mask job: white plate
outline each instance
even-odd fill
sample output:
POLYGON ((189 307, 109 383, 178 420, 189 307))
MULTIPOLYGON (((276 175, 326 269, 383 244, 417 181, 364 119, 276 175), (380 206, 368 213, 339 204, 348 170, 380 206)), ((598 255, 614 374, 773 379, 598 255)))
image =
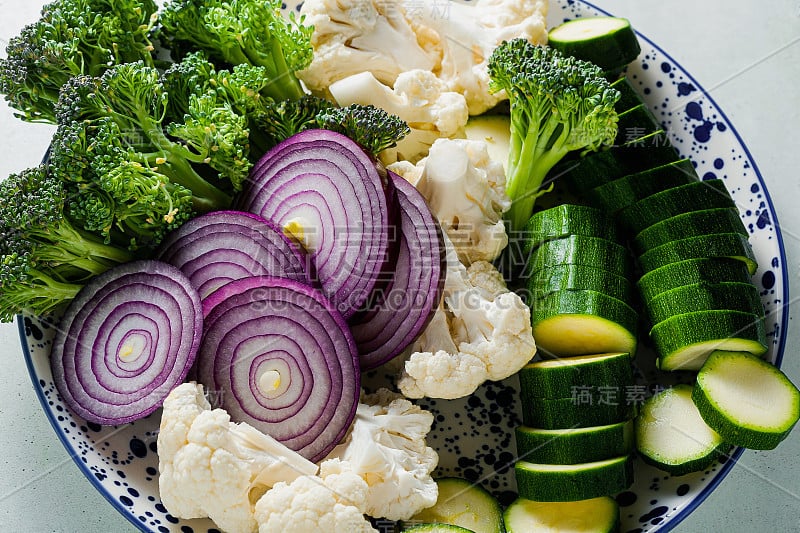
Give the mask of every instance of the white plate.
MULTIPOLYGON (((629 76, 668 131, 680 152, 692 159, 701 178, 722 178, 738 204, 760 267, 754 278, 767 311, 767 328, 770 344, 768 359, 779 364, 783 353, 788 316, 783 305, 789 301, 785 255, 775 212, 762 179, 748 151, 727 117, 694 79, 666 53, 641 35, 642 55, 629 70, 629 76)), ((25 357, 41 403, 58 436, 80 469, 109 502, 137 527, 150 532, 216 532, 210 520, 179 520, 168 514, 158 498, 156 435, 159 421, 158 414, 122 427, 99 427, 77 418, 65 408, 54 388, 48 358, 53 328, 35 317, 27 317, 18 322, 25 357)), ((464 400, 422 402, 438 414, 430 442, 441 454, 439 474, 457 475, 477 479, 507 502, 514 488, 512 468, 515 452, 513 428, 520 423, 515 378, 482 387, 476 395, 464 400)), ((731 469, 741 450, 736 450, 727 461, 692 475, 673 477, 637 461, 635 486, 617 497, 622 505, 622 531, 653 531, 670 529, 702 502, 731 469)), ((550 25, 571 17, 608 14, 586 2, 563 0, 550 4, 550 25)), ((647 370, 640 377, 648 393, 666 383, 647 370)), ((644 345, 639 355, 647 358, 650 353, 644 345)))

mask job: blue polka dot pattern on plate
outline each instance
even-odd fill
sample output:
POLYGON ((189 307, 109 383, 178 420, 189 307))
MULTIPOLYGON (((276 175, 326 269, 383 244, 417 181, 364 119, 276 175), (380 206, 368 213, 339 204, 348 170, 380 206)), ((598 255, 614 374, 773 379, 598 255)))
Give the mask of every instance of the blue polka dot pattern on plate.
MULTIPOLYGON (((753 161, 728 119, 691 76, 658 47, 642 37, 642 54, 628 69, 627 75, 654 113, 682 155, 691 158, 700 176, 723 179, 737 204, 760 265, 754 279, 761 292, 768 318, 767 328, 771 342, 769 360, 780 362, 788 316, 783 304, 788 302, 783 248, 774 210, 753 161)), ((182 520, 172 516, 159 500, 156 442, 160 413, 122 427, 103 427, 78 419, 64 406, 53 385, 48 356, 54 330, 53 325, 39 318, 23 317, 19 325, 28 364, 45 412, 66 448, 86 477, 136 527, 149 532, 220 533, 209 520, 182 520)), ((429 443, 440 452, 439 475, 459 475, 478 481, 507 503, 514 497, 513 462, 517 455, 512 429, 522 422, 517 400, 518 380, 514 377, 499 383, 486 383, 474 397, 451 401, 425 400, 419 403, 436 414, 429 443)), ((717 463, 704 472, 673 478, 650 466, 637 462, 635 486, 616 496, 621 506, 622 531, 651 532, 676 523, 710 492, 742 451, 735 450, 731 459, 717 463)), ((550 3, 551 20, 564 20, 602 13, 578 0, 558 0, 550 3)), ((656 380, 656 370, 643 364, 635 370, 639 380, 652 392, 665 384, 656 380)), ((285 9, 297 9, 298 2, 286 2, 285 9)), ((649 349, 647 339, 642 339, 642 351, 649 349)))

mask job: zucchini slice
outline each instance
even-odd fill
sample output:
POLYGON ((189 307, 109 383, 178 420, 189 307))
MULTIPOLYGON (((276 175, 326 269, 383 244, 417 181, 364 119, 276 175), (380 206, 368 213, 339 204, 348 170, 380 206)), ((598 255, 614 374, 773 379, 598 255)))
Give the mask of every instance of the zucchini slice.
POLYGON ((426 533, 476 533, 471 530, 456 525, 441 523, 426 523, 422 524, 411 525, 410 527, 401 529, 403 532, 426 533))
POLYGON ((633 107, 624 110, 618 114, 618 130, 614 145, 621 145, 633 139, 642 137, 660 130, 661 126, 653 113, 643 102, 633 107))
POLYGON ((576 390, 573 397, 554 399, 535 397, 522 391, 520 396, 523 424, 529 427, 554 430, 559 429, 584 428, 616 424, 631 419, 634 414, 634 406, 625 400, 625 388, 604 387, 590 390, 586 389, 576 390))
POLYGON ((674 475, 681 475, 704 469, 710 465, 730 448, 719 434, 706 424, 692 400, 692 386, 683 384, 662 391, 646 400, 642 405, 636 420, 636 444, 639 454, 645 462, 674 475))
POLYGON ((437 501, 434 505, 419 512, 406 523, 430 523, 447 524, 460 527, 475 533, 500 533, 504 532, 502 509, 499 503, 491 494, 478 484, 461 478, 448 477, 437 479, 438 491, 437 501))
POLYGON ((737 209, 733 208, 717 208, 715 209, 704 209, 681 214, 664 220, 645 229, 636 236, 632 243, 635 253, 640 254, 669 242, 696 235, 723 233, 737 233, 747 237, 748 233, 737 209))
POLYGON ((694 182, 669 189, 649 196, 617 212, 617 218, 623 227, 629 231, 631 236, 635 236, 644 229, 673 216, 691 211, 723 207, 734 208, 735 204, 722 179, 714 179, 694 182))
POLYGON ((614 242, 619 241, 620 237, 615 222, 605 213, 599 209, 589 206, 570 204, 561 204, 554 207, 534 213, 529 220, 526 226, 524 249, 526 253, 545 241, 567 237, 571 235, 578 235, 599 238, 614 242))
POLYGON ((716 257, 727 257, 744 262, 751 275, 755 273, 758 265, 752 248, 747 237, 738 233, 722 233, 695 236, 669 242, 647 251, 639 256, 639 262, 642 269, 645 273, 670 263, 674 263, 689 259, 716 257))
POLYGON ((574 464, 598 461, 629 454, 634 450, 634 426, 633 419, 609 425, 581 428, 572 428, 551 430, 521 426, 514 428, 519 458, 528 462, 547 464, 574 464))
POLYGON ((604 269, 618 274, 627 277, 631 274, 633 261, 629 250, 621 244, 602 238, 579 235, 571 235, 567 237, 543 242, 530 253, 527 266, 527 272, 534 273, 543 268, 566 264, 576 264, 604 269))
POLYGON ((578 387, 609 387, 620 388, 633 384, 634 379, 632 366, 633 360, 630 353, 623 352, 619 353, 606 353, 538 361, 526 365, 519 373, 520 387, 526 393, 536 397, 556 399, 573 397, 578 387))
POLYGON ((528 280, 527 285, 530 298, 541 298, 553 292, 560 290, 592 290, 628 303, 632 302, 634 294, 633 285, 628 278, 601 268, 582 265, 564 264, 541 269, 531 275, 528 280))
POLYGON ((602 461, 572 465, 557 465, 532 463, 525 461, 516 461, 515 472, 519 496, 528 500, 550 502, 576 501, 611 495, 627 489, 633 483, 633 461, 631 455, 627 455, 602 461))
POLYGON ((727 309, 751 313, 757 316, 764 317, 764 310, 759 291, 752 283, 723 282, 714 284, 702 283, 682 286, 662 293, 650 301, 645 307, 651 324, 655 325, 673 316, 697 311, 710 310, 722 310, 727 309))
POLYGON ((619 505, 613 498, 606 496, 571 502, 538 502, 520 498, 511 503, 504 513, 505 522, 508 533, 616 533, 620 527, 620 510, 619 505))
POLYGON ((754 314, 730 310, 705 310, 673 316, 653 326, 650 335, 658 354, 658 367, 663 370, 699 370, 709 355, 715 350, 744 351, 760 356, 768 350, 763 318, 754 314))
POLYGON ((713 428, 729 443, 747 448, 765 450, 775 448, 789 433, 800 417, 800 391, 780 370, 771 364, 746 352, 715 351, 709 357, 698 374, 692 397, 700 414, 708 425, 713 428))
POLYGON ((728 282, 751 283, 752 279, 744 262, 733 259, 721 257, 707 258, 690 259, 666 265, 653 270, 643 275, 636 284, 640 294, 646 305, 659 294, 681 286, 699 283, 714 283, 728 282))
POLYGON ((615 109, 618 113, 622 113, 627 110, 631 109, 644 103, 644 101, 632 82, 625 75, 615 80, 610 85, 620 93, 620 97, 615 105, 615 109))
POLYGON ((614 213, 650 195, 675 187, 698 181, 699 179, 690 160, 682 159, 644 171, 624 176, 599 186, 590 191, 588 196, 592 204, 610 212, 614 213))
POLYGON ((540 353, 544 356, 569 356, 617 352, 635 353, 638 314, 631 306, 624 302, 595 291, 585 290, 563 290, 554 292, 540 299, 533 300, 531 304, 533 331, 540 353))
POLYGON ((641 51, 639 42, 628 20, 623 18, 604 16, 598 17, 583 17, 568 21, 550 30, 548 37, 548 42, 550 46, 568 55, 596 64, 607 73, 618 72, 637 57, 641 51))

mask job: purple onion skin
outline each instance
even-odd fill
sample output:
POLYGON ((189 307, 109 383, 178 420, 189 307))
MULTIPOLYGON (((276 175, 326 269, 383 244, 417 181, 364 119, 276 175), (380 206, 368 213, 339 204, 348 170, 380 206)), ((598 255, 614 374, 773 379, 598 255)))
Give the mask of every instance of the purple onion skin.
POLYGON ((172 265, 154 260, 140 260, 118 266, 96 277, 85 286, 71 303, 63 316, 51 350, 51 366, 56 387, 67 405, 80 417, 100 425, 118 425, 141 419, 158 409, 171 390, 184 381, 196 357, 200 344, 203 326, 202 308, 199 296, 183 273, 172 265))
POLYGON ((388 172, 397 214, 394 230, 389 233, 394 236, 389 262, 381 275, 382 284, 375 289, 371 308, 351 318, 349 322, 359 351, 361 370, 368 370, 379 366, 399 355, 420 335, 432 318, 441 298, 446 274, 446 252, 441 228, 431 212, 425 199, 414 186, 396 174, 388 172))
POLYGON ((234 421, 248 423, 314 462, 322 459, 341 441, 353 420, 360 393, 360 375, 357 350, 346 322, 319 290, 296 281, 269 277, 254 277, 235 281, 219 289, 204 302, 205 334, 196 365, 198 380, 219 397, 234 421), (269 372, 279 372, 279 385, 273 389, 264 389, 261 379, 269 372))

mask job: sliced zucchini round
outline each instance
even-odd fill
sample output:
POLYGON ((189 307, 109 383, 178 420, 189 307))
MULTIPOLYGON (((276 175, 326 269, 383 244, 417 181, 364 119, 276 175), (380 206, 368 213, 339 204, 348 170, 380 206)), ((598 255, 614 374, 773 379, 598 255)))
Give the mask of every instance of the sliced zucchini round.
POLYGON ((477 533, 473 531, 456 525, 441 523, 424 523, 422 524, 416 524, 402 529, 403 532, 426 533, 477 533))
POLYGON ((659 294, 681 286, 694 284, 731 282, 746 283, 751 283, 752 279, 744 263, 734 259, 719 257, 713 258, 702 258, 686 260, 666 265, 653 270, 643 275, 637 283, 640 294, 646 305, 659 294))
POLYGON ((722 456, 730 447, 719 434, 706 424, 692 400, 692 387, 688 385, 678 385, 664 390, 649 398, 643 403, 636 419, 636 445, 640 456, 646 462, 674 475, 681 475, 704 469, 722 456))
POLYGON ((670 263, 674 263, 689 259, 716 257, 726 257, 739 260, 745 263, 751 276, 757 269, 757 260, 747 237, 738 233, 723 233, 721 234, 709 234, 690 237, 666 243, 645 252, 639 256, 640 265, 645 273, 670 263))
POLYGON ((640 254, 666 243, 691 236, 720 233, 738 233, 748 237, 747 231, 737 209, 733 208, 717 208, 715 209, 704 209, 681 214, 662 221, 640 232, 633 241, 633 246, 636 253, 640 254))
POLYGON ((722 207, 733 208, 735 204, 722 179, 714 179, 694 182, 662 191, 649 196, 617 212, 617 218, 622 227, 629 231, 630 235, 635 237, 641 231, 661 221, 686 212, 722 207))
POLYGON ((592 189, 587 195, 591 203, 610 212, 614 213, 648 196, 668 189, 698 181, 698 177, 691 162, 687 159, 675 161, 650 169, 621 177, 592 189))
POLYGON ((631 419, 634 414, 634 406, 626 401, 625 388, 609 388, 576 391, 576 395, 570 398, 550 399, 531 396, 523 391, 520 396, 523 424, 529 427, 544 429, 559 429, 582 428, 616 424, 631 419))
POLYGON ((620 512, 619 505, 613 498, 606 496, 571 502, 540 502, 519 498, 510 504, 504 514, 505 522, 508 533, 616 533, 620 526, 620 512))
POLYGON ((579 235, 571 235, 566 237, 543 242, 530 253, 526 269, 531 275, 541 269, 564 264, 577 264, 604 269, 626 277, 630 275, 632 268, 632 258, 627 248, 619 243, 602 238, 579 235))
POLYGON ((713 428, 729 443, 747 448, 767 450, 775 448, 789 433, 800 418, 800 391, 780 370, 771 364, 747 352, 714 351, 708 358, 698 374, 692 397, 700 414, 708 425, 713 428))
POLYGON ((448 524, 466 529, 475 533, 503 533, 503 522, 502 509, 498 501, 480 485, 461 478, 448 477, 435 480, 438 486, 438 495, 437 502, 431 507, 425 509, 414 515, 408 523, 427 523, 448 524))
POLYGON ((634 294, 633 285, 629 279, 616 273, 601 268, 582 265, 564 264, 541 269, 532 274, 528 279, 527 285, 530 298, 541 298, 555 291, 562 290, 592 290, 628 303, 632 301, 634 294))
POLYGON ((561 398, 571 398, 579 387, 612 387, 621 388, 633 383, 632 355, 626 352, 606 353, 538 361, 526 365, 519 373, 520 387, 526 393, 536 397, 556 399, 561 398))
POLYGON ((710 310, 723 310, 727 309, 751 313, 758 316, 764 316, 764 310, 759 291, 753 283, 722 282, 713 284, 701 283, 681 286, 662 293, 649 301, 645 307, 651 324, 655 325, 673 316, 697 311, 710 310))
POLYGON ((656 325, 649 332, 658 354, 658 367, 663 370, 699 370, 709 355, 715 350, 744 351, 760 356, 768 350, 763 318, 750 313, 730 310, 707 310, 672 316, 656 325))
POLYGON ((644 100, 628 77, 622 76, 612 82, 611 86, 620 93, 620 97, 616 103, 615 108, 619 114, 638 106, 644 104, 644 100))
POLYGON ((611 495, 627 489, 633 483, 633 459, 628 455, 601 461, 571 465, 559 465, 531 463, 526 461, 516 461, 515 472, 519 496, 528 500, 550 502, 576 501, 611 495))
POLYGON ((636 335, 638 314, 631 306, 624 302, 595 291, 585 290, 564 290, 551 293, 543 298, 534 300, 531 305, 532 314, 533 332, 540 354, 547 357, 558 356, 570 356, 603 353, 620 352, 635 353, 637 342, 636 335))
POLYGON ((518 457, 523 460, 535 463, 550 464, 575 464, 605 460, 631 453, 634 446, 634 425, 632 419, 614 424, 582 428, 574 428, 551 430, 520 426, 515 429, 518 457))
POLYGON ((607 73, 618 72, 638 56, 641 49, 636 35, 627 19, 607 16, 583 17, 568 21, 550 30, 548 37, 549 45, 568 55, 596 64, 607 73))
POLYGON ((620 237, 615 223, 609 216, 599 209, 588 206, 572 204, 560 204, 560 205, 534 213, 526 224, 524 250, 529 251, 535 248, 544 241, 577 235, 596 237, 614 242, 618 241, 620 237))

